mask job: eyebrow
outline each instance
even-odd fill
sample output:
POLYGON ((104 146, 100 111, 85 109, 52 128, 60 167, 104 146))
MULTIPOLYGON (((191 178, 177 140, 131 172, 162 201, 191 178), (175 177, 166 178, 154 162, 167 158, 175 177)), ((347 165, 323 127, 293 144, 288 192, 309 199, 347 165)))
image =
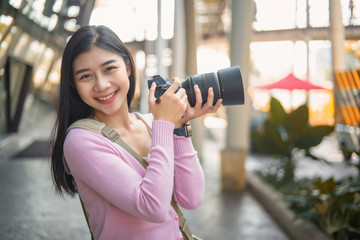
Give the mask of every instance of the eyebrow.
MULTIPOLYGON (((75 72, 75 75, 77 75, 90 70, 89 68, 82 68, 84 69, 80 69, 75 72)), ((100 65, 102 67, 117 61, 116 59, 112 59, 110 60, 109 60, 105 62, 100 65)))

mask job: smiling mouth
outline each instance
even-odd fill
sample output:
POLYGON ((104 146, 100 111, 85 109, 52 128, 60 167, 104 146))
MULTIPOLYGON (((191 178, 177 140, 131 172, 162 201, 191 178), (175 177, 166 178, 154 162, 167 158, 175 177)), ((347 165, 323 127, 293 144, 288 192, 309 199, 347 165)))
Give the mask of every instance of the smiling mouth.
POLYGON ((114 92, 109 95, 105 97, 97 97, 96 99, 100 100, 101 101, 106 101, 112 98, 117 92, 116 90, 115 92, 114 92))

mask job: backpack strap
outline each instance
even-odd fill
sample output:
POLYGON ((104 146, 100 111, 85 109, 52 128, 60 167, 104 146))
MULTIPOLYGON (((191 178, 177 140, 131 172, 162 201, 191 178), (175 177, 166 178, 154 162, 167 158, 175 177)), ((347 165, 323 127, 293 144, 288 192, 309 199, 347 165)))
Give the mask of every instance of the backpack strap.
MULTIPOLYGON (((92 119, 86 118, 88 119, 81 119, 75 122, 68 128, 67 132, 74 128, 80 128, 89 130, 97 133, 102 135, 110 140, 115 143, 116 143, 122 147, 127 151, 146 169, 148 165, 148 162, 127 144, 120 137, 117 131, 109 127, 103 123, 92 119)), ((181 232, 186 240, 194 240, 190 229, 186 219, 184 217, 178 205, 174 199, 172 199, 171 204, 177 214, 179 218, 179 227, 181 232)), ((89 228, 93 240, 93 235, 91 231, 88 218, 88 214, 83 203, 80 198, 82 206, 89 228)), ((70 172, 70 169, 69 169, 65 159, 63 157, 64 168, 70 172)))
POLYGON ((111 128, 106 125, 105 124, 101 131, 102 135, 103 135, 112 141, 116 143, 122 147, 134 157, 142 166, 146 169, 148 165, 148 162, 144 160, 145 159, 141 156, 135 151, 125 142, 120 138, 120 136, 117 131, 111 128))
POLYGON ((94 240, 95 239, 90 227, 89 219, 89 215, 81 198, 80 199, 80 195, 79 198, 82 208, 84 215, 86 219, 87 225, 91 236, 91 240, 94 240))

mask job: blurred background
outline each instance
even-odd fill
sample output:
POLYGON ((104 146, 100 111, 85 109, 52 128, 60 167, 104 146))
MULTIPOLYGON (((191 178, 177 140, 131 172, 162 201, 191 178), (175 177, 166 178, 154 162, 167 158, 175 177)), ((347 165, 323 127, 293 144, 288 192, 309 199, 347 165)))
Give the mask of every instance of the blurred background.
MULTIPOLYGON (((239 29, 237 38, 242 39, 245 33, 249 43, 238 43, 249 45, 249 52, 238 52, 233 54, 241 55, 248 60, 244 75, 251 108, 250 121, 254 125, 261 120, 263 113, 269 110, 270 95, 278 98, 287 111, 307 102, 310 110, 310 123, 315 124, 335 124, 334 114, 336 106, 334 102, 334 68, 332 62, 332 45, 340 43, 343 53, 343 71, 358 69, 360 64, 359 28, 360 24, 360 5, 358 1, 341 0, 340 17, 336 20, 342 25, 342 29, 331 25, 330 0, 297 0, 251 1, 251 7, 247 13, 250 25, 243 26, 239 23, 231 22, 236 11, 232 12, 231 1, 193 1, 193 10, 181 2, 152 0, 122 1, 101 0, 81 1, 52 0, 26 1, 17 0, 9 1, 2 0, 1 4, 0 27, 1 98, 0 138, 4 138, 8 133, 17 131, 23 120, 22 113, 34 99, 54 104, 59 80, 59 67, 62 50, 69 36, 80 26, 89 24, 96 25, 103 24, 113 29, 128 46, 134 55, 139 73, 138 86, 135 109, 146 113, 147 91, 145 81, 158 73, 168 78, 175 76, 183 78, 189 75, 216 71, 239 63, 231 60, 232 49, 231 44, 232 28, 239 29), (257 88, 286 77, 290 72, 298 78, 320 86, 323 90, 300 89, 290 90, 273 88, 269 89, 257 88), (7 63, 18 75, 6 71, 7 63), (26 78, 25 70, 17 71, 27 67, 31 71, 26 78), (342 35, 343 41, 334 39, 333 35, 342 35), (338 32, 331 34, 331 29, 338 32), (189 61, 192 66, 188 67, 189 61)), ((208 121, 204 124, 225 125, 225 121, 208 121)), ((221 110, 218 117, 225 118, 221 110)))
MULTIPOLYGON (((270 136, 265 127, 276 107, 288 115, 294 114, 299 107, 306 106, 306 127, 327 126, 334 130, 320 136, 311 136, 308 141, 316 139, 316 144, 296 146, 287 157, 291 159, 306 159, 297 165, 294 178, 319 176, 336 179, 358 175, 360 120, 360 0, 128 0, 0 0, 0 161, 1 189, 6 196, 0 197, 0 239, 55 239, 74 238, 76 234, 83 236, 75 239, 86 239, 82 216, 78 209, 78 204, 68 199, 64 202, 53 197, 50 202, 40 196, 52 196, 51 182, 47 167, 43 166, 44 159, 48 159, 47 143, 55 117, 59 83, 62 52, 68 39, 79 27, 87 25, 106 25, 116 32, 134 56, 138 73, 136 93, 133 110, 147 113, 147 80, 158 73, 169 79, 176 76, 184 80, 187 76, 210 72, 236 65, 240 65, 245 89, 245 104, 240 106, 221 107, 219 111, 193 122, 193 142, 204 168, 209 185, 207 189, 204 207, 194 213, 188 213, 195 223, 195 229, 208 239, 294 239, 293 234, 276 219, 269 211, 256 197, 256 187, 250 173, 268 169, 270 164, 287 154, 270 152, 260 147, 259 136, 270 136), (220 208, 219 213, 208 213, 223 204, 239 209, 240 205, 258 209, 266 209, 245 214, 242 221, 259 220, 248 224, 239 224, 238 215, 233 215, 220 208), (61 209, 66 206, 74 210, 73 223, 75 235, 61 235, 60 229, 67 224, 66 215, 61 209), (30 189, 37 189, 45 184, 38 199, 46 207, 39 209, 40 204, 24 199, 30 189), (32 219, 38 219, 39 223, 20 217, 14 220, 13 215, 24 215, 14 203, 28 206, 26 212, 33 208, 32 219), (206 231, 206 225, 201 222, 206 217, 215 217, 213 233, 206 231), (44 223, 45 219, 53 224, 45 229, 36 224, 44 223), (263 232, 240 227, 246 225, 257 229, 266 225, 263 232), (42 171, 32 174, 36 164, 40 164, 42 171), (59 210, 48 211, 53 205, 55 200, 59 210), (218 226, 225 218, 232 223, 218 226), (322 159, 315 163, 309 159, 322 159), (341 164, 329 167, 329 163, 341 164), (273 98, 277 100, 279 105, 274 104, 273 98), (30 238, 23 237, 30 233, 30 238), (54 234, 59 237, 49 238, 54 234), (260 218, 267 222, 261 223, 260 218)), ((283 145, 288 144, 284 139, 284 131, 279 129, 283 145)), ((355 202, 358 209, 356 213, 359 218, 359 202, 355 202)))

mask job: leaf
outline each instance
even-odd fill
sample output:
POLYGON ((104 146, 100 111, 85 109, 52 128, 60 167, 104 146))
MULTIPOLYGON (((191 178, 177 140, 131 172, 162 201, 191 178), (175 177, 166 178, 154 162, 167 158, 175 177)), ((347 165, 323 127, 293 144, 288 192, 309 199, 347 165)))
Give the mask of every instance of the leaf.
POLYGON ((335 189, 336 185, 334 178, 330 178, 324 182, 320 179, 315 183, 315 186, 319 189, 322 194, 328 194, 335 189))
POLYGON ((314 126, 309 128, 311 132, 316 134, 317 135, 322 136, 324 137, 328 135, 334 131, 334 126, 322 125, 317 125, 319 126, 314 126))
POLYGON ((299 134, 294 140, 294 145, 298 148, 307 150, 311 148, 312 147, 316 146, 321 143, 324 137, 332 132, 334 128, 331 126, 327 126, 323 125, 325 126, 318 126, 310 127, 312 126, 307 127, 305 131, 299 134))
POLYGON ((278 130, 278 126, 274 124, 274 123, 267 120, 264 124, 263 129, 263 131, 257 134, 253 134, 253 138, 255 146, 256 149, 260 152, 261 152, 274 155, 284 155, 285 148, 285 144, 281 137, 281 136, 278 130))
POLYGON ((270 120, 276 124, 281 124, 283 123, 285 118, 287 115, 287 114, 280 102, 280 101, 273 97, 272 96, 270 103, 270 120))
POLYGON ((288 132, 289 136, 293 137, 301 133, 307 128, 309 120, 309 113, 308 108, 306 105, 302 105, 295 110, 289 113, 286 119, 285 120, 284 125, 288 132))

